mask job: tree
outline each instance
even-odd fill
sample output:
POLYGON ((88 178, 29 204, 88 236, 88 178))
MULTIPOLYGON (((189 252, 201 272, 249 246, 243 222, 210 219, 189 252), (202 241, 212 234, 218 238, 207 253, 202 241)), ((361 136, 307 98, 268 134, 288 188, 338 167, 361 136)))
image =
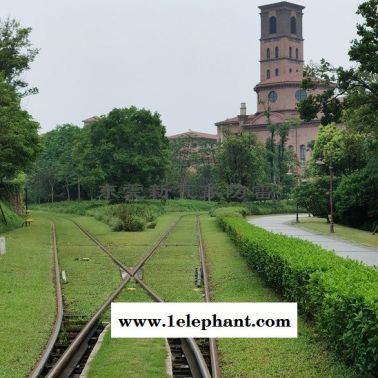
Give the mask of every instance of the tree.
POLYGON ((165 129, 158 113, 152 113, 145 109, 138 109, 134 107, 119 109, 114 109, 107 115, 88 126, 89 148, 96 153, 99 166, 104 173, 106 182, 110 183, 119 187, 127 183, 140 184, 146 186, 160 182, 164 178, 169 162, 169 153, 168 140, 165 136, 165 129))
POLYGON ((367 156, 368 142, 365 134, 348 128, 339 128, 334 124, 325 126, 321 126, 317 138, 314 145, 313 152, 310 162, 310 166, 314 175, 319 173, 328 174, 330 165, 332 165, 333 169, 335 175, 349 174, 355 170, 363 168, 367 162, 367 156), (326 164, 322 166, 316 164, 316 160, 323 160, 326 164))
POLYGON ((37 88, 30 88, 26 90, 28 84, 20 78, 21 74, 30 68, 30 63, 32 63, 38 53, 38 49, 32 48, 29 38, 31 32, 31 28, 22 28, 18 21, 8 18, 4 21, 0 20, 0 72, 3 76, 8 84, 10 84, 16 91, 20 90, 24 90, 23 94, 37 93, 37 88))
POLYGON ((219 167, 220 177, 226 184, 239 184, 249 188, 261 182, 264 174, 263 169, 264 162, 263 158, 264 154, 264 147, 258 143, 254 134, 242 134, 240 135, 231 135, 226 138, 219 148, 217 159, 219 167))
POLYGON ((378 218, 378 199, 377 195, 378 191, 378 176, 372 176, 370 171, 365 168, 364 169, 355 171, 349 175, 343 177, 335 193, 335 201, 336 217, 341 220, 345 224, 356 227, 361 227, 370 229, 375 225, 378 218))
POLYGON ((11 179, 21 171, 27 170, 35 159, 40 149, 38 133, 39 124, 33 120, 31 116, 25 111, 20 108, 20 100, 13 88, 0 76, 0 183, 5 179, 11 179))

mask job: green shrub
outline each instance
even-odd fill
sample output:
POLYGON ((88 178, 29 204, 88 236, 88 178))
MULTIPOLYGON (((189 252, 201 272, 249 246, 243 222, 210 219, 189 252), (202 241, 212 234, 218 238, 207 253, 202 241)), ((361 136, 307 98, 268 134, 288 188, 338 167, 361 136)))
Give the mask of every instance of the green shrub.
POLYGON ((10 207, 4 203, 5 202, 0 201, 0 204, 4 213, 6 221, 6 224, 3 218, 1 211, 0 214, 0 232, 4 232, 9 231, 16 228, 21 227, 23 220, 23 219, 10 209, 10 207))
POLYGON ((223 217, 227 216, 238 217, 245 217, 247 214, 247 209, 239 206, 240 207, 227 207, 215 208, 211 209, 209 213, 213 217, 223 217))
POLYGON ((373 377, 378 369, 378 270, 354 261, 342 258, 309 242, 286 236, 274 234, 249 224, 239 217, 219 216, 218 221, 223 228, 237 245, 247 260, 248 264, 260 273, 269 285, 281 294, 286 299, 298 302, 299 310, 309 318, 313 320, 318 333, 327 341, 331 348, 335 349, 346 361, 351 364, 364 376, 373 377))

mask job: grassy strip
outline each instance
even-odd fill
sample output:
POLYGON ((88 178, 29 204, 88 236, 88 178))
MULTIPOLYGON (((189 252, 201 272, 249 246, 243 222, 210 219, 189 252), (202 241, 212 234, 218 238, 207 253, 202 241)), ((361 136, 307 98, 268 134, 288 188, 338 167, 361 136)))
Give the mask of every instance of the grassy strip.
MULTIPOLYGON (((165 360, 167 356, 164 339, 111 339, 109 330, 104 338, 102 346, 96 355, 90 367, 88 378, 101 378, 105 377, 122 378, 126 376, 130 378, 155 378, 167 377, 165 365, 165 360)), ((151 300, 140 286, 130 283, 117 299, 118 302, 150 302, 151 300)))
POLYGON ((51 233, 50 222, 36 215, 32 227, 22 228, 6 233, 7 253, 0 257, 0 320, 0 377, 26 377, 35 364, 46 344, 50 335, 55 318, 55 293, 53 283, 52 267, 53 263, 50 240, 51 233))
POLYGON ((156 293, 165 301, 172 302, 197 302, 202 301, 202 291, 195 286, 195 270, 199 265, 198 248, 196 244, 196 217, 193 215, 183 217, 179 224, 167 240, 168 244, 177 243, 177 245, 171 246, 167 246, 159 250, 144 267, 144 279, 147 284, 151 286, 156 293))
POLYGON ((300 312, 313 319, 317 330, 328 343, 329 347, 334 349, 350 364, 366 376, 373 376, 378 366, 378 341, 377 337, 378 327, 378 271, 352 260, 344 259, 309 242, 294 238, 270 233, 260 228, 251 225, 241 218, 235 217, 218 218, 219 222, 235 242, 251 267, 261 274, 268 284, 287 299, 298 302, 300 312))
POLYGON ((76 219, 82 226, 86 228, 99 240, 111 250, 111 252, 127 266, 135 266, 142 258, 150 247, 156 242, 166 229, 178 219, 179 214, 173 213, 169 213, 161 216, 157 225, 154 229, 147 229, 142 232, 112 232, 109 227, 103 223, 98 221, 91 217, 80 217, 76 219))
MULTIPOLYGON (((323 344, 316 340, 316 335, 313 329, 304 321, 300 318, 299 325, 298 339, 219 339, 218 344, 221 360, 221 367, 223 376, 228 378, 245 377, 251 378, 270 377, 356 377, 355 373, 334 357, 332 353, 328 352, 323 344)), ((250 269, 245 261, 227 235, 221 231, 214 218, 201 217, 202 221, 206 251, 209 267, 213 301, 223 302, 269 302, 282 301, 282 299, 266 286, 259 276, 250 269)))
MULTIPOLYGON (((374 235, 370 232, 361 230, 354 228, 341 225, 337 224, 335 227, 335 234, 332 235, 332 237, 338 238, 366 245, 374 248, 378 248, 378 234, 374 235)), ((300 223, 293 222, 292 225, 308 230, 318 232, 329 236, 329 224, 323 218, 310 217, 306 218, 300 218, 300 223)))
POLYGON ((88 318, 98 309, 116 287, 120 284, 121 280, 119 270, 109 257, 103 252, 91 241, 68 219, 50 214, 56 224, 60 268, 66 272, 68 282, 62 286, 66 311, 72 313, 83 315, 88 318))

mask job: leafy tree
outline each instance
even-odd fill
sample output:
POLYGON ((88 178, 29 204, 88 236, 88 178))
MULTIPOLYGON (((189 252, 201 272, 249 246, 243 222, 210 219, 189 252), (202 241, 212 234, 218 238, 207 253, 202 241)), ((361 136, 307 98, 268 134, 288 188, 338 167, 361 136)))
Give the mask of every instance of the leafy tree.
MULTIPOLYGON (((16 90, 25 90, 28 84, 20 78, 21 74, 30 68, 30 63, 32 63, 38 53, 38 49, 32 47, 29 38, 31 32, 31 28, 23 28, 18 21, 8 18, 4 20, 0 20, 0 72, 8 83, 16 90)), ((37 93, 37 88, 30 88, 23 93, 24 94, 37 93)))
POLYGON ((260 182, 264 175, 263 168, 264 162, 263 158, 264 154, 264 147, 258 143, 255 135, 251 134, 242 134, 240 135, 231 135, 227 137, 220 146, 217 158, 221 180, 228 184, 238 184, 250 188, 260 182))
POLYGON ((39 124, 33 120, 31 116, 25 111, 20 108, 20 100, 13 88, 0 76, 0 183, 5 179, 11 179, 21 171, 26 170, 31 166, 32 162, 36 157, 40 149, 38 133, 39 124))
POLYGON ((329 174, 329 166, 332 165, 335 175, 347 174, 357 169, 363 168, 367 162, 367 156, 368 142, 365 134, 346 128, 339 128, 334 124, 320 127, 317 139, 314 145, 313 152, 310 163, 313 173, 317 174, 321 173, 325 174, 329 174), (323 160, 326 164, 322 166, 316 164, 316 160, 323 160))
POLYGON ((367 168, 355 171, 349 175, 343 177, 335 192, 335 201, 336 217, 341 220, 345 224, 356 227, 367 227, 371 229, 372 226, 376 224, 378 217, 378 199, 377 195, 378 191, 378 176, 372 176, 370 171, 367 168))
POLYGON ((159 114, 134 107, 120 109, 113 109, 108 115, 101 118, 89 126, 89 148, 96 153, 98 164, 105 176, 106 181, 119 187, 128 183, 137 183, 146 186, 160 182, 163 178, 169 163, 168 140, 165 136, 165 128, 162 124, 159 114))

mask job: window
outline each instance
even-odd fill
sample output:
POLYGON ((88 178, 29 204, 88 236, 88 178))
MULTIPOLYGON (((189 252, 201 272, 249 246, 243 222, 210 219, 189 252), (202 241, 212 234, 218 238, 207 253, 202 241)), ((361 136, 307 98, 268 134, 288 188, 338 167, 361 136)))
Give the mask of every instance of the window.
POLYGON ((304 162, 306 159, 306 150, 305 145, 300 145, 300 161, 304 162))
POLYGON ((269 80, 271 76, 269 68, 266 73, 267 80, 268 78, 269 80))
POLYGON ((275 76, 279 76, 279 70, 277 67, 275 70, 275 76))
POLYGON ((292 72, 292 68, 290 68, 289 70, 290 74, 292 72))
POLYGON ((297 47, 296 49, 296 58, 298 61, 299 57, 299 51, 297 47))
POLYGON ((277 93, 274 91, 270 91, 272 92, 269 92, 268 98, 269 102, 273 103, 277 101, 278 97, 277 93))
POLYGON ((297 34, 297 26, 296 19, 293 15, 293 17, 291 17, 290 22, 291 33, 293 34, 297 34))
POLYGON ((270 59, 270 48, 267 48, 267 52, 266 53, 267 59, 270 59))
POLYGON ((307 94, 305 90, 303 89, 298 89, 295 93, 295 97, 298 102, 306 99, 307 98, 307 94))
POLYGON ((269 23, 269 34, 275 34, 277 31, 277 22, 276 17, 272 16, 271 18, 270 16, 269 23))
POLYGON ((275 58, 279 58, 279 47, 275 47, 275 58))
POLYGON ((289 47, 289 57, 292 58, 292 47, 289 47))

